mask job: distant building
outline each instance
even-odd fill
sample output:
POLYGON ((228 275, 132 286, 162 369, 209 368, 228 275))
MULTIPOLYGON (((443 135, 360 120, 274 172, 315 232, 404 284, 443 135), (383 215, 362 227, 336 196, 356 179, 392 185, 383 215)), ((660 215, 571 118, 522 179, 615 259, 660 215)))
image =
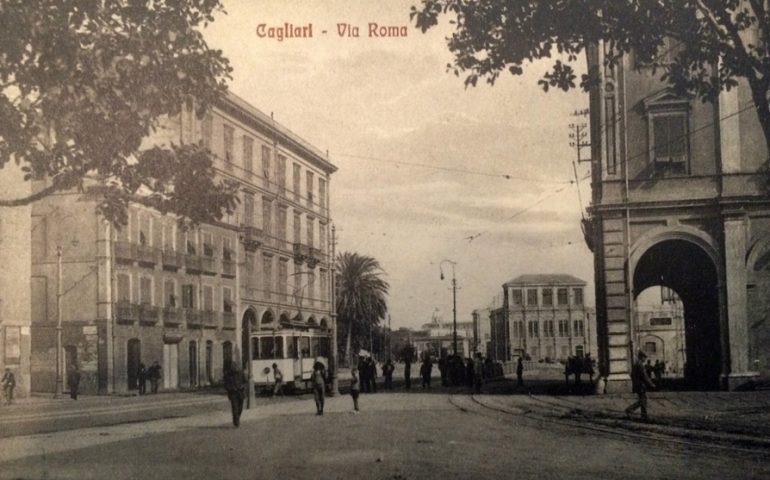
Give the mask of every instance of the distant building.
MULTIPOLYGON (((444 321, 443 316, 437 308, 432 315, 431 322, 422 325, 421 331, 416 332, 413 341, 418 357, 422 357, 423 352, 427 352, 435 356, 441 356, 447 354, 452 354, 454 350, 454 325, 453 321, 444 321)), ((463 322, 457 321, 457 354, 466 357, 472 355, 472 350, 471 345, 473 341, 473 322, 463 322)))
MULTIPOLYGON (((654 364, 657 360, 665 362, 667 372, 674 375, 683 375, 686 356, 684 310, 681 300, 674 294, 667 297, 661 297, 661 301, 650 304, 637 303, 635 310, 635 342, 647 355, 649 360, 654 364)), ((667 289, 662 288, 663 292, 674 293, 667 289)), ((659 289, 651 293, 657 294, 659 289)))
POLYGON ((582 356, 589 352, 596 355, 595 320, 592 310, 585 305, 585 281, 567 274, 525 274, 503 283, 503 306, 490 312, 490 331, 491 348, 490 355, 494 360, 507 361, 520 356, 536 361, 560 361, 574 355, 582 356))
POLYGON ((486 356, 490 356, 491 344, 491 324, 490 317, 492 309, 490 308, 481 308, 479 309, 474 309, 472 313, 473 323, 473 344, 472 348, 474 352, 479 352, 486 356))

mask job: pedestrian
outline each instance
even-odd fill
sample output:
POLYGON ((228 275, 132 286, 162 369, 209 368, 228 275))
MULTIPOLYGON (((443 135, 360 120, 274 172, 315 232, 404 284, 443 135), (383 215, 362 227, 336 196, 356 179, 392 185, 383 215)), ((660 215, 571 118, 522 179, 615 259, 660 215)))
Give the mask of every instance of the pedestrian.
POLYGON ((378 375, 377 372, 377 368, 376 361, 370 356, 368 360, 369 362, 369 380, 371 383, 371 388, 373 393, 377 393, 377 385, 376 380, 378 375))
POLYGON ((407 358, 405 359, 404 368, 405 389, 411 389, 411 358, 407 358))
POLYGON ((438 361, 438 367, 440 375, 441 386, 447 386, 447 362, 446 357, 442 355, 438 361))
POLYGON ((473 359, 469 357, 465 357, 465 376, 466 386, 469 388, 473 388, 474 382, 474 374, 473 359))
POLYGON ((79 369, 77 364, 74 363, 70 365, 69 371, 67 377, 67 383, 69 388, 70 394, 71 399, 77 400, 80 379, 81 377, 79 369))
POLYGON ((517 379, 517 383, 520 388, 524 385, 523 380, 523 363, 522 358, 520 355, 518 358, 516 370, 517 379))
POLYGON ((274 380, 274 387, 272 395, 274 396, 279 395, 283 395, 282 387, 283 383, 283 376, 282 372, 279 368, 275 362, 272 365, 274 380))
POLYGON ((12 404, 13 400, 13 393, 16 383, 15 377, 9 368, 5 368, 5 371, 1 381, 2 387, 6 405, 12 404))
POLYGON ((653 367, 653 371, 656 384, 660 384, 663 371, 663 365, 661 361, 660 360, 656 360, 654 365, 653 367))
POLYGON ((320 361, 316 361, 313 366, 313 371, 311 381, 317 411, 317 415, 323 415, 323 412, 325 400, 325 394, 326 374, 325 367, 320 361))
POLYGON ((138 387, 139 391, 139 395, 144 395, 146 393, 147 370, 144 364, 140 362, 138 367, 137 374, 138 387))
POLYGON ((359 377, 359 370, 354 367, 351 371, 351 376, 350 391, 354 406, 354 413, 358 413, 359 409, 359 405, 358 401, 361 385, 359 377))
POLYGON ((656 388, 649 376, 645 364, 646 354, 640 350, 637 355, 637 360, 633 366, 631 375, 633 392, 637 394, 638 400, 625 409, 626 416, 631 419, 631 413, 637 409, 641 408, 641 417, 644 421, 648 420, 647 407, 647 388, 656 388))
POLYGON ((151 390, 153 394, 158 394, 159 383, 161 376, 161 368, 158 361, 154 361, 149 369, 147 374, 150 380, 151 386, 151 390))
POLYGON ((651 363, 651 359, 647 359, 647 360, 644 366, 646 372, 648 376, 648 377, 652 377, 654 373, 654 368, 651 363))
POLYGON ((223 375, 223 383, 228 395, 228 399, 231 405, 232 417, 232 422, 235 427, 239 427, 240 419, 242 413, 244 400, 244 383, 243 373, 239 370, 237 362, 228 359, 225 363, 223 375))
POLYGON ((480 352, 476 352, 474 362, 474 387, 475 393, 480 394, 483 381, 483 375, 484 363, 480 352))
POLYGON ((430 388, 431 379, 432 363, 429 357, 426 356, 421 366, 420 370, 420 374, 422 378, 422 389, 430 388))
POLYGON ((394 365, 389 357, 386 362, 382 369, 385 380, 384 384, 384 388, 391 391, 393 387, 392 382, 392 378, 394 370, 394 365))
POLYGON ((590 383, 593 383, 593 377, 595 373, 594 364, 593 358, 590 355, 590 353, 587 353, 584 359, 584 372, 588 374, 590 383))

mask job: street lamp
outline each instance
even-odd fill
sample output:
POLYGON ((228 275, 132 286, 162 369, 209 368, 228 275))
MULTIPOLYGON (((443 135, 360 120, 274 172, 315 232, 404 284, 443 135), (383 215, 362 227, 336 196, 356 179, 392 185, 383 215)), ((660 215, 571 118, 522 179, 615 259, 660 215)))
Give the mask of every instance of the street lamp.
MULTIPOLYGON (((63 248, 60 244, 56 246, 57 266, 57 281, 56 304, 56 330, 57 334, 56 341, 56 377, 54 398, 60 398, 63 393, 63 378, 62 351, 63 347, 62 330, 62 315, 61 302, 63 294, 62 287, 62 260, 63 248)), ((73 239, 71 243, 73 247, 77 247, 79 243, 78 239, 73 239)))
POLYGON ((451 264, 452 268, 452 279, 453 301, 453 351, 454 355, 457 355, 457 323, 456 300, 456 292, 457 288, 456 285, 455 268, 456 262, 447 259, 443 259, 439 264, 440 270, 440 279, 444 280, 443 268, 442 267, 445 262, 451 264))

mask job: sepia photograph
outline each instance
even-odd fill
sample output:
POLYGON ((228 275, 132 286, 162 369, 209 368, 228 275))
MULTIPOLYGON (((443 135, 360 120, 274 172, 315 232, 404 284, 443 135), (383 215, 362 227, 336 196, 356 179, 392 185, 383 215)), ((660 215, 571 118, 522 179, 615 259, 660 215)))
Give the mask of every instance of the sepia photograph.
POLYGON ((385 479, 770 479, 770 4, 769 0, 0 0, 0 479, 385 479))

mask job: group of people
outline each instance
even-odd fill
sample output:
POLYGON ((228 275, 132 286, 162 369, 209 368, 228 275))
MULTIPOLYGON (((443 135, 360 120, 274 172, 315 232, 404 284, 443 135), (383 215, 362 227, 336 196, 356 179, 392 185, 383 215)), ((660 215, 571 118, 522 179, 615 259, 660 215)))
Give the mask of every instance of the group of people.
POLYGON ((649 377, 654 377, 656 382, 660 382, 663 374, 665 373, 666 367, 665 362, 660 360, 656 360, 654 364, 651 363, 651 360, 647 359, 645 366, 645 371, 649 377))
POLYGON ((146 394, 146 384, 149 379, 152 393, 158 393, 159 383, 161 376, 161 368, 158 361, 154 361, 152 365, 147 369, 144 364, 140 362, 138 366, 137 375, 138 391, 140 396, 146 394))
POLYGON ((593 378, 595 374, 595 364, 593 359, 589 354, 584 355, 569 356, 565 364, 565 369, 564 371, 566 384, 569 384, 569 376, 574 375, 576 385, 581 385, 581 375, 586 374, 589 376, 589 382, 593 383, 593 378))
MULTIPOLYGON (((481 393, 481 386, 486 379, 502 376, 502 372, 500 366, 494 363, 491 358, 484 359, 478 351, 473 358, 468 357, 464 359, 458 355, 448 355, 440 358, 437 362, 442 386, 466 386, 474 389, 477 393, 481 393)), ((420 367, 420 373, 423 389, 430 388, 433 365, 433 361, 430 356, 425 356, 420 367)), ((410 388, 411 384, 409 376, 409 370, 405 368, 406 389, 410 388)))

